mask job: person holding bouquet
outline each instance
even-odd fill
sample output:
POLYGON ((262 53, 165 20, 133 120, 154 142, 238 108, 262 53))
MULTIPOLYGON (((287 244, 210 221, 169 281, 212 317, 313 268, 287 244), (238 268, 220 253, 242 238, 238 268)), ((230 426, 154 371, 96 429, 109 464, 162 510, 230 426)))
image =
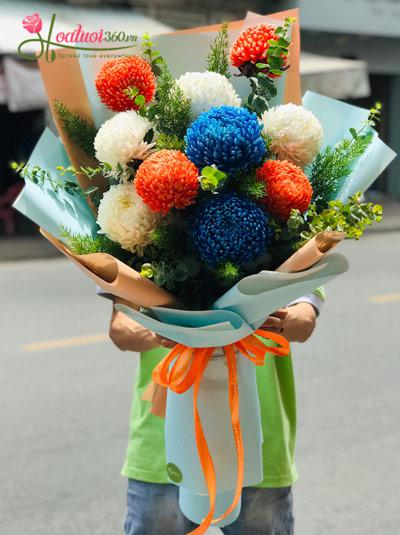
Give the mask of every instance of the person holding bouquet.
MULTIPOLYGON (((178 495, 178 486, 170 483, 167 475, 164 439, 164 420, 150 412, 150 403, 141 398, 151 379, 152 370, 175 343, 161 338, 113 308, 109 332, 111 340, 121 351, 141 352, 134 388, 130 425, 130 439, 122 474, 128 478, 127 514, 125 524, 125 535, 153 535, 161 530, 167 535, 183 535, 197 526, 185 517, 179 508, 178 495)), ((257 376, 264 440, 263 446, 264 478, 260 485, 243 489, 241 514, 234 523, 221 529, 226 535, 292 535, 294 528, 291 488, 297 477, 293 458, 296 426, 295 388, 291 357, 280 359, 271 355, 263 367, 257 367, 257 376)), ((317 316, 323 304, 324 295, 322 290, 317 290, 267 318, 263 326, 267 330, 281 333, 291 342, 306 342, 314 331, 317 316)))

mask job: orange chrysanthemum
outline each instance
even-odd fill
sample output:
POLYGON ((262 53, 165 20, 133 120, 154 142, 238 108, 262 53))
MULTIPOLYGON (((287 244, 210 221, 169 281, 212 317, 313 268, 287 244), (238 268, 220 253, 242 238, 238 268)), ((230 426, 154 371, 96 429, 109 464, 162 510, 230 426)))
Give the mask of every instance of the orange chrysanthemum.
POLYGON ((313 190, 307 177, 304 173, 301 168, 286 160, 268 160, 256 172, 257 179, 265 184, 266 188, 266 195, 260 202, 264 205, 267 211, 279 219, 284 221, 288 219, 292 209, 297 209, 302 213, 306 211, 311 201, 313 190))
POLYGON ((134 99, 124 92, 128 89, 137 88, 139 94, 144 96, 146 102, 150 102, 154 95, 156 87, 155 78, 150 65, 147 61, 138 56, 117 58, 106 62, 101 68, 97 75, 95 82, 96 88, 102 102, 110 109, 115 112, 131 110, 136 110, 140 107, 135 103, 134 99))
POLYGON ((175 150, 169 150, 165 149, 154 153, 143 162, 139 167, 134 182, 137 192, 143 200, 152 210, 165 214, 172 208, 182 209, 193 203, 198 191, 199 184, 197 167, 182 152, 175 150))
POLYGON ((276 35, 274 26, 265 24, 261 24, 249 28, 240 34, 232 46, 230 54, 230 60, 233 66, 240 67, 247 62, 256 63, 265 60, 269 46, 268 41, 272 39, 277 41, 279 37, 276 35))

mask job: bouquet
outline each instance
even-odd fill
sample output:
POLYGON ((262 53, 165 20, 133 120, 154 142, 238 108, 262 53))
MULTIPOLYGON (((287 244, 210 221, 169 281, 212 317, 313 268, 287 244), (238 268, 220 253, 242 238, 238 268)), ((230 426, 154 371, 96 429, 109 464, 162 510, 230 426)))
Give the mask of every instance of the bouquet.
MULTIPOLYGON (((259 329, 267 315, 347 270, 347 261, 341 254, 326 254, 345 237, 359 239, 366 226, 381 219, 381 207, 362 201, 362 194, 395 156, 372 129, 379 119, 380 105, 366 111, 310 92, 299 102, 298 47, 298 25, 292 11, 266 18, 249 15, 244 31, 237 33, 238 23, 223 24, 218 31, 179 33, 152 39, 144 35, 138 54, 110 59, 70 61, 70 68, 81 75, 75 81, 74 102, 56 75, 57 61, 50 67, 41 61, 42 74, 62 141, 46 130, 27 165, 14 165, 27 182, 15 206, 41 226, 43 234, 104 290, 128 302, 116 307, 148 328, 179 343, 154 371, 155 383, 168 387, 166 438, 171 480, 181 484, 181 507, 187 516, 202 525, 195 531, 202 534, 211 523, 231 523, 239 512, 241 486, 255 484, 261 479, 259 418, 253 364, 261 365, 267 351, 284 356, 290 350, 285 339, 259 329), (206 437, 207 408, 201 420, 198 407, 201 378, 211 372, 214 349, 223 346, 227 361, 230 408, 220 401, 234 431, 233 436, 206 437), (194 406, 194 421, 186 428, 173 425, 192 416, 194 406), (270 338, 277 347, 265 347, 259 337, 270 338), (240 389, 240 413, 250 415, 241 426, 238 414, 240 389), (193 452, 197 447, 199 461, 193 462, 193 452), (203 58, 196 52, 210 47, 203 58), (238 467, 232 480, 232 462, 238 467), (226 463, 220 457, 222 442, 226 463), (219 459, 214 464, 210 450, 219 459)), ((151 400, 158 388, 152 384, 151 400)))

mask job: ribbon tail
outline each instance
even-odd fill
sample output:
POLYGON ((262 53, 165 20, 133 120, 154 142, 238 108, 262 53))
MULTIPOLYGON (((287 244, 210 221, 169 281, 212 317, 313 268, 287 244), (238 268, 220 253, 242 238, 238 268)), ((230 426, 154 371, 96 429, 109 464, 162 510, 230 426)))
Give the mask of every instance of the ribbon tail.
POLYGON ((228 516, 236 507, 240 499, 243 485, 244 475, 244 455, 243 438, 241 430, 239 414, 239 395, 237 371, 237 366, 235 350, 233 345, 223 347, 227 358, 229 387, 229 402, 230 406, 232 430, 235 443, 237 463, 237 477, 235 494, 231 504, 221 516, 212 521, 213 524, 222 520, 228 516))
POLYGON ((198 409, 198 396, 201 380, 209 359, 213 351, 212 349, 204 355, 199 372, 194 381, 194 414, 195 432, 197 448, 205 479, 209 497, 209 512, 198 527, 191 531, 188 535, 203 535, 211 525, 215 509, 216 493, 216 478, 214 466, 203 429, 198 409))

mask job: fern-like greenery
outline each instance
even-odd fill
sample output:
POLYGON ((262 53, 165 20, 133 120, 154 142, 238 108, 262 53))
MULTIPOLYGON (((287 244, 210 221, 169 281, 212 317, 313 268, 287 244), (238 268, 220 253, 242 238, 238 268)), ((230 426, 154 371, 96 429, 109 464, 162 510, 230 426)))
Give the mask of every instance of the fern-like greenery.
POLYGON ((226 22, 222 24, 222 25, 212 45, 211 45, 209 54, 207 58, 207 70, 213 72, 219 73, 229 79, 230 78, 229 65, 229 46, 228 23, 226 22))
POLYGON ((321 207, 334 197, 339 187, 350 174, 354 163, 365 151, 372 140, 373 134, 371 131, 363 135, 355 135, 355 137, 343 139, 336 147, 328 146, 320 153, 319 153, 308 171, 308 176, 313 189, 313 201, 317 206, 321 207))
POLYGON ((242 195, 246 196, 255 201, 259 200, 265 197, 266 193, 266 187, 264 183, 256 179, 255 173, 251 173, 246 175, 239 175, 235 179, 235 186, 238 192, 242 195))
POLYGON ((225 261, 217 266, 215 269, 215 274, 220 283, 225 287, 230 287, 234 285, 240 278, 242 273, 238 265, 231 261, 225 261))
POLYGON ((175 136, 179 140, 183 140, 190 122, 190 118, 191 106, 190 99, 186 98, 184 94, 172 76, 166 64, 162 62, 161 67, 161 73, 158 79, 155 103, 147 112, 147 116, 155 122, 157 131, 170 136, 175 136))
POLYGON ((69 109, 60 100, 55 100, 54 105, 55 110, 63 125, 64 130, 70 139, 89 156, 95 156, 94 141, 97 131, 94 123, 88 121, 69 109))
POLYGON ((163 149, 176 150, 184 151, 185 145, 184 140, 173 134, 169 134, 161 133, 156 140, 156 148, 159 150, 163 149))
POLYGON ((62 228, 61 237, 65 238, 71 251, 75 254, 79 255, 95 253, 106 253, 114 255, 120 251, 120 246, 116 243, 112 241, 104 235, 98 235, 94 237, 87 235, 72 234, 67 228, 62 228))

